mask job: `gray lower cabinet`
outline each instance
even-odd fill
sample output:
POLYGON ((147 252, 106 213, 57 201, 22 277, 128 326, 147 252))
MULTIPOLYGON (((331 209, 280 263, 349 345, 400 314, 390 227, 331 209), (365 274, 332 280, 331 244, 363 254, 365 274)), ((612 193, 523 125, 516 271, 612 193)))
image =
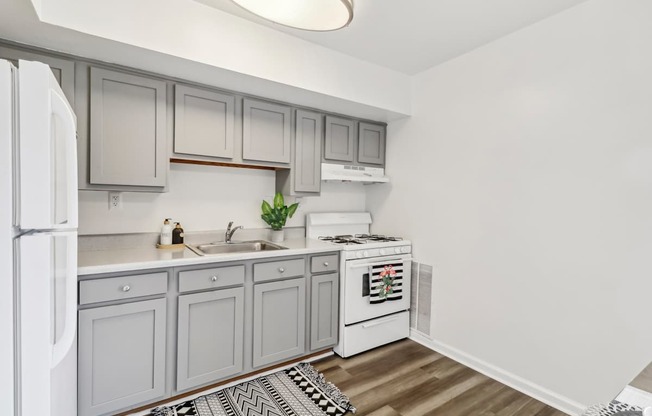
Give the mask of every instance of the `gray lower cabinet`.
POLYGON ((243 130, 242 155, 244 160, 279 163, 289 165, 291 160, 291 108, 283 105, 244 98, 243 103, 243 130))
POLYGON ((326 116, 325 121, 324 153, 323 157, 325 161, 346 162, 354 162, 355 141, 356 133, 354 120, 330 116, 326 116))
POLYGON ((294 195, 318 196, 321 189, 321 162, 323 135, 323 114, 300 110, 296 110, 295 117, 295 130, 294 149, 291 169, 278 170, 276 174, 277 191, 285 194, 294 195))
POLYGON ((256 368, 301 355, 305 352, 305 319, 306 315, 305 298, 305 277, 259 284, 254 285, 253 354, 253 367, 256 368))
POLYGON ((384 166, 385 162, 386 126, 361 122, 359 123, 358 146, 358 151, 357 158, 358 162, 384 166))
POLYGON ((78 383, 78 415, 83 416, 105 416, 125 411, 244 374, 251 373, 277 363, 301 357, 310 351, 324 350, 336 344, 338 339, 339 290, 338 285, 339 254, 329 251, 312 255, 297 255, 187 266, 171 269, 140 270, 129 273, 110 273, 82 277, 79 282, 78 383))
POLYGON ((177 377, 177 391, 185 390, 220 380, 239 373, 243 370, 244 298, 244 288, 225 289, 179 296, 178 301, 177 377))
POLYGON ((79 387, 78 412, 79 416, 88 416, 112 414, 117 411, 162 397, 165 393, 166 317, 166 299, 156 299, 81 310, 79 314, 79 354, 78 383, 79 387))
POLYGON ((339 305, 338 298, 339 294, 338 283, 338 273, 332 273, 328 274, 312 276, 310 284, 311 284, 310 343, 310 348, 312 351, 329 347, 335 345, 338 340, 338 309, 339 305))
POLYGON ((234 135, 235 101, 234 96, 177 84, 175 90, 174 119, 175 123, 174 138, 174 153, 230 159, 234 158, 234 135))
POLYGON ((155 79, 93 67, 90 70, 90 183, 100 185, 115 185, 164 188, 166 184, 168 166, 167 145, 167 125, 166 82, 155 79))

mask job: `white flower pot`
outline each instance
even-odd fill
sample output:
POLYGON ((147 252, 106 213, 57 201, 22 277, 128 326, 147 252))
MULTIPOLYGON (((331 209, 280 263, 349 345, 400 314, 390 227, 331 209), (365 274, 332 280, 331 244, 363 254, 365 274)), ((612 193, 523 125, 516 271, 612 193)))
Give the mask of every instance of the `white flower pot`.
POLYGON ((284 230, 282 229, 280 230, 271 230, 271 241, 276 243, 285 241, 284 240, 284 230))

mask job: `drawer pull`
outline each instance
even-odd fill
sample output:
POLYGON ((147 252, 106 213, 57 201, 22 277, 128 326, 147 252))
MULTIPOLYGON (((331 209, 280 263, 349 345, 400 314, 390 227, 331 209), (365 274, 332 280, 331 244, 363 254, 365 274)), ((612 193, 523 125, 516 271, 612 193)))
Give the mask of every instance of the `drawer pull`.
POLYGON ((129 285, 126 285, 122 287, 122 291, 125 292, 129 292, 131 288, 129 285))
POLYGON ((365 329, 381 325, 396 321, 399 318, 393 317, 395 318, 391 318, 366 324, 363 324, 362 327, 363 328, 365 329))
POLYGON ((278 269, 280 273, 284 273, 285 272, 285 268, 281 267, 278 269))
POLYGON ((323 263, 324 267, 328 267, 329 265, 329 263, 327 262, 325 262, 323 263))
POLYGON ((215 282, 219 279, 218 278, 215 274, 214 276, 212 276, 210 280, 213 282, 215 282))

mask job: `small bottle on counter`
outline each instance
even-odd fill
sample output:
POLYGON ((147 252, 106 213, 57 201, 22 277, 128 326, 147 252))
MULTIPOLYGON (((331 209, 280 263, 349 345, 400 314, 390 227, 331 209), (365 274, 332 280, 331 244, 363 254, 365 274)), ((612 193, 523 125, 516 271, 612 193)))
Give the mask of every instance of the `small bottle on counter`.
POLYGON ((172 230, 173 232, 172 226, 170 222, 171 220, 170 218, 166 218, 163 225, 161 229, 160 240, 160 244, 163 245, 171 245, 172 243, 172 230))
POLYGON ((183 244, 184 242, 184 231, 179 222, 176 222, 175 228, 172 232, 172 244, 183 244))

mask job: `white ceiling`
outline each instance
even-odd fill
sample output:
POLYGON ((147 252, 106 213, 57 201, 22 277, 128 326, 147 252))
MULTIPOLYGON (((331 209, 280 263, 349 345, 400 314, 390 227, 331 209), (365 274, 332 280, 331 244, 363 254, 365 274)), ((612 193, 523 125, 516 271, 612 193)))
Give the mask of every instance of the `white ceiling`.
POLYGON ((340 31, 328 32, 310 32, 288 28, 270 23, 245 11, 229 0, 195 0, 232 14, 340 52, 410 75, 415 74, 465 53, 587 0, 355 0, 354 18, 350 26, 340 31))

